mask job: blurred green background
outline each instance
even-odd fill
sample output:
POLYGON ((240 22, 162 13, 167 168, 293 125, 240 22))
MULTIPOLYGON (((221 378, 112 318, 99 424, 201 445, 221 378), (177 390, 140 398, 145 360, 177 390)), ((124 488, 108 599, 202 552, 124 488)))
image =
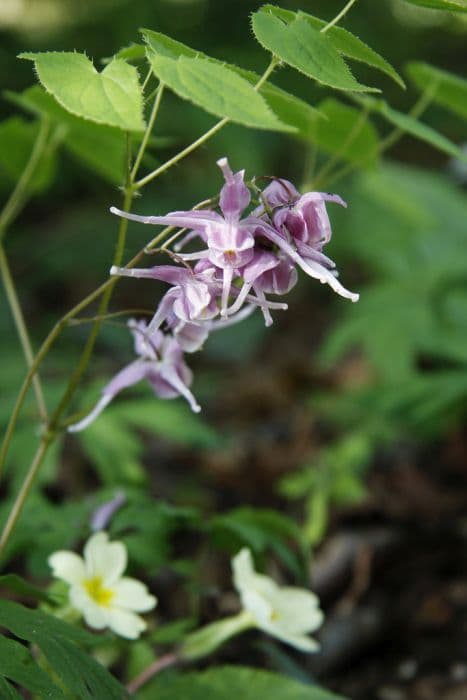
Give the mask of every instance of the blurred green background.
MULTIPOLYGON (((467 498, 446 506, 448 495, 465 490, 467 442, 463 429, 467 404, 467 287, 465 167, 411 137, 403 137, 380 161, 327 185, 350 203, 347 211, 329 207, 335 235, 328 254, 336 261, 345 287, 362 292, 359 304, 353 306, 309 279, 302 279, 289 300, 289 312, 276 314, 273 329, 265 329, 259 316, 209 340, 203 353, 188 359, 196 374, 194 390, 204 408, 202 421, 195 420, 180 402, 152 402, 145 387, 130 400, 122 398, 79 440, 57 445, 42 475, 33 518, 25 515, 10 556, 23 554, 40 517, 46 537, 24 565, 33 574, 44 577, 46 553, 77 541, 91 508, 118 484, 140 498, 139 488, 170 499, 179 507, 200 507, 210 514, 215 541, 230 552, 245 542, 260 552, 270 547, 296 573, 301 571, 277 533, 290 538, 290 523, 301 523, 299 539, 306 550, 350 523, 394 522, 406 530, 443 517, 456 530, 467 514, 467 498), (289 524, 265 519, 264 513, 280 509, 289 524), (51 523, 56 512, 70 527, 66 535, 51 523), (66 504, 81 497, 87 505, 84 511, 66 504), (420 504, 413 496, 423 490, 430 495, 420 504), (429 500, 437 492, 444 506, 429 500)), ((20 92, 35 82, 31 63, 15 58, 20 51, 82 50, 98 64, 122 47, 139 40, 138 27, 158 30, 210 55, 261 72, 269 60, 249 31, 249 14, 263 3, 236 0, 4 0, 0 4, 0 60, 3 91, 20 92)), ((37 194, 9 231, 6 246, 34 344, 38 344, 58 317, 106 278, 116 236, 116 221, 108 213, 109 205, 120 205, 120 191, 105 168, 90 168, 68 148, 59 148, 37 187, 37 194)), ((227 154, 234 169, 246 168, 248 175, 275 175, 309 185, 329 155, 309 144, 278 134, 252 131, 230 125, 196 153, 147 188, 134 208, 146 214, 186 208, 218 191, 221 181, 214 161, 227 154)), ((466 64, 467 15, 424 10, 397 0, 359 0, 343 24, 390 61, 403 76, 406 62, 418 59, 460 75, 466 64)), ((215 119, 169 94, 164 101, 147 165, 154 166, 201 134, 215 119)), ((90 405, 106 378, 130 358, 130 341, 124 328, 104 325, 85 386, 78 394, 74 410, 90 405)), ((0 301, 2 347, 0 421, 6 422, 25 369, 8 308, 3 297, 0 301)), ((42 374, 50 401, 56 400, 86 338, 87 325, 68 329, 44 364, 42 374)), ((19 109, 6 93, 0 103, 0 194, 5 200, 17 174, 11 152, 19 109)), ((36 441, 34 404, 30 401, 8 464, 11 488, 20 482, 36 441)), ((154 306, 163 288, 151 283, 123 281, 114 296, 111 309, 154 306)), ((413 105, 418 95, 410 81, 405 92, 387 78, 359 65, 353 67, 358 78, 382 88, 388 103, 404 112, 413 105)), ((432 104, 423 119, 460 146, 466 139, 465 119, 432 104)), ((330 94, 285 67, 276 73, 273 81, 314 105, 330 94)), ((190 511, 159 512, 161 566, 171 559, 168 542, 174 528, 190 526, 190 511)), ((342 6, 342 0, 304 0, 279 4, 330 20, 342 6)), ((145 245, 147 229, 131 224, 126 259, 145 245)), ((139 566, 150 560, 144 539, 133 541, 139 566)), ((376 119, 374 123, 382 137, 390 130, 376 119)))

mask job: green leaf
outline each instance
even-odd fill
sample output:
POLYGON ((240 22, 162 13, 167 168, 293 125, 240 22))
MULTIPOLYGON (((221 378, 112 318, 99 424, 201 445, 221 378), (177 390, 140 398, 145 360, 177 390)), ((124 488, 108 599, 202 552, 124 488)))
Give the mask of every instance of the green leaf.
POLYGON ((112 62, 115 58, 122 59, 128 62, 144 60, 146 57, 146 53, 145 46, 141 44, 133 43, 128 46, 124 47, 118 51, 115 55, 102 59, 102 64, 108 64, 112 62))
POLYGON ((244 700, 256 700, 262 697, 266 697, 270 700, 338 700, 342 698, 312 685, 306 685, 276 673, 262 670, 238 666, 233 667, 226 666, 199 672, 193 672, 167 679, 159 677, 150 686, 151 697, 157 697, 157 700, 213 700, 229 700, 240 697, 244 700))
POLYGON ((154 435, 159 435, 165 439, 182 445, 208 448, 218 446, 222 440, 215 432, 181 402, 156 401, 143 398, 129 401, 123 401, 112 406, 86 430, 76 436, 105 484, 145 484, 147 480, 147 472, 142 462, 144 446, 138 434, 139 430, 145 430, 154 435))
POLYGON ((156 54, 149 49, 148 58, 155 73, 160 79, 182 98, 190 101, 214 115, 227 118, 234 122, 255 128, 285 131, 293 131, 290 127, 279 120, 270 109, 262 96, 254 90, 251 84, 228 67, 213 62, 205 58, 180 56, 176 61, 156 54))
POLYGON ((467 162, 467 157, 459 147, 444 136, 431 127, 419 121, 415 118, 407 114, 402 113, 392 108, 384 100, 377 100, 367 97, 357 99, 368 106, 369 108, 379 113, 388 121, 399 129, 429 144, 435 148, 451 156, 467 162))
POLYGON ((141 491, 139 496, 119 510, 113 517, 110 530, 114 536, 125 543, 132 558, 146 573, 151 574, 170 562, 174 534, 179 531, 196 530, 200 528, 200 517, 198 512, 192 508, 175 507, 163 502, 155 502, 153 498, 142 496, 141 491))
POLYGON ((360 84, 354 77, 327 35, 321 33, 302 17, 298 17, 288 24, 272 14, 263 11, 259 11, 253 14, 253 30, 257 39, 261 45, 286 63, 320 83, 337 89, 360 92, 379 92, 379 90, 360 84))
POLYGON ((337 155, 344 160, 358 163, 363 162, 367 165, 373 164, 377 158, 378 136, 376 130, 368 120, 364 112, 348 106, 332 98, 328 98, 319 104, 319 110, 328 120, 316 120, 311 137, 314 142, 325 151, 337 155))
POLYGON ((102 698, 109 700, 122 700, 128 696, 125 690, 113 677, 109 672, 88 654, 64 637, 56 638, 52 636, 41 639, 40 648, 66 687, 83 700, 94 700, 102 698))
POLYGON ((145 126, 142 112, 142 95, 137 69, 120 59, 115 59, 100 73, 95 69, 92 63, 85 55, 71 52, 46 52, 44 53, 21 53, 20 57, 34 62, 38 77, 43 86, 66 110, 79 117, 98 123, 116 127, 128 131, 143 131, 145 126))
MULTIPOLYGON (((0 123, 0 189, 10 189, 15 185, 22 173, 29 159, 41 125, 37 122, 28 122, 18 116, 14 116, 0 123)), ((32 192, 37 193, 43 192, 52 182, 56 169, 55 151, 50 151, 42 158, 30 182, 30 188, 32 192)))
POLYGON ((9 679, 39 697, 54 700, 65 700, 64 694, 51 680, 48 676, 35 662, 27 648, 18 642, 0 635, 0 682, 1 696, 3 700, 19 697, 2 677, 9 679), (7 691, 3 692, 6 685, 7 691))
MULTIPOLYGON (((309 140, 311 130, 317 117, 319 117, 319 112, 305 102, 267 81, 259 90, 259 94, 263 97, 270 108, 280 121, 288 125, 297 132, 297 135, 309 140)), ((142 33, 149 48, 158 55, 175 60, 182 56, 189 58, 201 57, 217 65, 224 66, 222 62, 207 56, 158 32, 144 29, 142 33)), ((229 64, 229 68, 254 86, 261 77, 257 74, 229 64)))
POLYGON ((427 92, 431 95, 433 90, 432 100, 437 102, 461 117, 467 118, 467 80, 456 75, 422 62, 413 62, 407 65, 407 72, 409 76, 415 84, 423 93, 427 92))
POLYGON ((410 4, 427 8, 441 10, 463 12, 467 12, 467 4, 466 0, 405 0, 410 4))
MULTIPOLYGON (((381 56, 361 40, 346 29, 338 26, 333 26, 326 33, 332 44, 337 51, 344 56, 353 60, 364 63, 382 72, 387 75, 403 88, 405 88, 405 84, 402 78, 388 62, 381 56)), ((289 24, 298 16, 307 20, 311 26, 319 30, 326 26, 327 22, 301 11, 297 14, 291 11, 270 5, 266 5, 261 8, 261 11, 268 12, 289 24)))
POLYGON ((6 92, 7 98, 12 102, 28 112, 33 114, 48 117, 53 123, 60 124, 64 129, 63 144, 73 157, 113 184, 119 185, 123 183, 125 175, 126 141, 124 133, 119 129, 85 120, 75 116, 63 109, 55 99, 44 91, 40 86, 36 85, 27 89, 21 94, 6 92))
MULTIPOLYGON (((77 644, 88 644, 95 645, 99 640, 95 636, 43 612, 30 609, 10 601, 2 600, 0 604, 0 626, 5 627, 19 638, 37 645, 67 688, 81 700, 94 700, 102 698, 109 700, 122 700, 128 696, 124 688, 114 679, 112 675, 91 656, 82 650, 77 644)), ((62 698, 61 694, 53 697, 62 698)))
POLYGON ((4 700, 22 700, 22 698, 19 694, 4 678, 0 676, 0 697, 4 700))
POLYGON ((141 399, 137 400, 121 402, 111 409, 115 416, 136 428, 146 430, 163 438, 181 445, 194 447, 196 446, 207 449, 222 446, 223 438, 199 416, 195 414, 183 402, 155 401, 151 399, 141 399))
MULTIPOLYGON (((302 100, 284 91, 270 83, 266 83, 260 88, 259 92, 265 99, 269 106, 282 122, 287 124, 297 131, 295 135, 309 141, 312 131, 317 120, 322 119, 322 115, 317 110, 306 103, 302 100)), ((253 80, 246 76, 249 82, 256 83, 259 77, 254 74, 248 74, 253 76, 253 80)))
POLYGON ((0 588, 5 588, 26 597, 45 602, 51 602, 51 596, 46 593, 42 590, 28 582, 19 576, 14 574, 8 574, 0 576, 0 588))
POLYGON ((303 570, 301 558, 301 551, 300 530, 294 521, 282 514, 271 509, 265 509, 243 507, 235 509, 224 515, 214 517, 209 523, 213 538, 218 546, 223 546, 233 554, 246 545, 260 555, 268 549, 272 550, 283 563, 299 578, 303 576, 303 570))

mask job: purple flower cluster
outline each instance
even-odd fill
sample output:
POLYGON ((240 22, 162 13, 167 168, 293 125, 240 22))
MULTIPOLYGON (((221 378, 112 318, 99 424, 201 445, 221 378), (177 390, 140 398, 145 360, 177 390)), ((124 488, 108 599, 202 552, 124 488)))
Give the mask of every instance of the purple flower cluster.
POLYGON ((220 212, 212 210, 172 212, 164 216, 140 216, 129 214, 112 207, 113 214, 146 224, 168 225, 189 230, 187 234, 174 248, 181 265, 161 265, 144 269, 111 268, 111 274, 160 280, 170 285, 148 326, 143 322, 130 321, 130 328, 135 338, 135 349, 139 358, 116 375, 103 391, 101 400, 85 419, 71 427, 72 432, 81 430, 91 423, 119 391, 146 378, 160 398, 184 397, 195 412, 200 409, 189 389, 192 375, 183 358, 183 353, 199 351, 211 331, 243 320, 257 308, 261 309, 267 326, 272 324, 271 309, 287 309, 287 304, 270 300, 267 295, 281 296, 288 293, 297 282, 297 268, 331 287, 338 294, 355 302, 359 295, 346 290, 338 281, 335 265, 321 250, 331 237, 331 227, 326 208, 327 201, 347 206, 338 195, 315 192, 300 194, 292 183, 283 179, 273 179, 259 195, 259 206, 242 218, 251 200, 250 191, 244 181, 244 171, 233 173, 225 157, 217 162, 226 180, 219 197, 220 212), (189 241, 200 240, 201 250, 190 253, 180 253, 189 241))

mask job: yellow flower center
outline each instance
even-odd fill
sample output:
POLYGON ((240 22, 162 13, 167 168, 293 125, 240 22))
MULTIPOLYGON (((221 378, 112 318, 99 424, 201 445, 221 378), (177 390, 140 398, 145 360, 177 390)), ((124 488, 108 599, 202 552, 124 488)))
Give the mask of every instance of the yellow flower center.
POLYGON ((86 591, 91 598, 99 605, 104 607, 108 607, 115 594, 112 590, 104 587, 100 576, 96 576, 84 580, 83 584, 86 591))

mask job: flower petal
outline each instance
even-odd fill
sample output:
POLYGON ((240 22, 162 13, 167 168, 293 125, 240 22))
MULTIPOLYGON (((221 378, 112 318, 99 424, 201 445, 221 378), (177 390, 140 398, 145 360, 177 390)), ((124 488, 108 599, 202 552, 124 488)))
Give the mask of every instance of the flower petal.
POLYGON ((78 555, 70 551, 57 551, 48 558, 48 564, 52 569, 52 573, 54 577, 61 579, 72 585, 80 582, 85 577, 85 567, 83 559, 78 555))
POLYGON ((271 627, 270 629, 262 628, 267 632, 281 641, 286 643, 304 652, 314 652, 319 651, 320 645, 316 640, 308 636, 290 633, 290 634, 271 627))
POLYGON ((220 207, 227 221, 238 221, 242 212, 248 205, 251 198, 250 193, 244 182, 244 171, 233 174, 226 157, 217 161, 217 164, 222 170, 226 183, 221 189, 220 198, 220 207))
POLYGON ((117 634, 128 639, 134 639, 138 638, 142 631, 146 630, 146 622, 138 615, 132 612, 115 608, 111 608, 108 613, 108 626, 117 634))
POLYGON ((146 612, 156 607, 158 601, 154 596, 150 595, 145 584, 133 578, 125 577, 116 583, 113 589, 115 595, 112 601, 112 607, 116 607, 135 612, 146 612))
POLYGON ((202 232, 206 231, 206 227, 213 223, 222 223, 223 219, 220 215, 212 211, 181 211, 171 212, 164 216, 141 216, 127 213, 115 207, 110 208, 111 213, 126 219, 146 224, 176 226, 176 227, 187 228, 202 232))
POLYGON ((194 396, 179 376, 175 368, 167 365, 161 364, 159 372, 160 376, 166 382, 181 396, 186 399, 189 404, 192 411, 196 413, 200 412, 201 408, 194 396))
POLYGON ((113 397, 110 395, 104 395, 96 404, 89 414, 80 421, 74 424, 68 426, 67 431, 68 432, 72 433, 81 431, 88 427, 104 410, 111 401, 113 397))
POLYGON ((127 553, 126 548, 122 542, 109 542, 107 533, 102 531, 95 534, 89 539, 84 548, 84 556, 87 576, 91 578, 95 576, 101 576, 105 586, 109 587, 119 579, 123 573, 127 565, 127 553))
POLYGON ((85 590, 82 585, 75 585, 70 588, 69 596, 71 605, 82 614, 87 625, 94 629, 102 629, 108 625, 108 609, 97 604, 88 594, 85 590))
POLYGON ((239 593, 250 588, 253 579, 255 574, 251 552, 248 548, 242 548, 232 560, 233 578, 235 587, 239 593))
POLYGON ((333 273, 320 264, 310 260, 306 260, 300 256, 292 246, 288 243, 269 225, 262 223, 259 227, 262 234, 274 243, 300 267, 305 272, 312 277, 319 279, 322 283, 326 283, 338 294, 355 302, 359 300, 359 294, 353 293, 342 286, 333 273))

